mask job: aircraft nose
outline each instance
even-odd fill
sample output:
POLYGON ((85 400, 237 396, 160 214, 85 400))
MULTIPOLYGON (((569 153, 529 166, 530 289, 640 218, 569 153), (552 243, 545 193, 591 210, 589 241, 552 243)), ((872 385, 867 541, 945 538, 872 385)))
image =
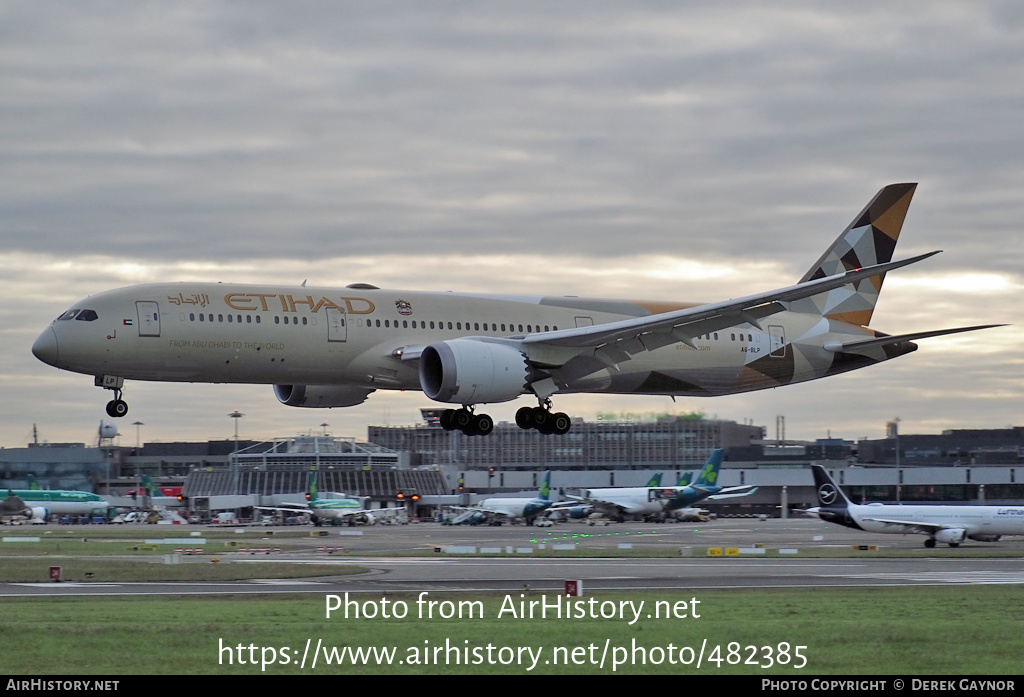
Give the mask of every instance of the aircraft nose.
POLYGON ((56 365, 58 358, 58 347, 57 338, 52 328, 48 327, 36 340, 32 348, 32 352, 39 360, 50 365, 56 365))

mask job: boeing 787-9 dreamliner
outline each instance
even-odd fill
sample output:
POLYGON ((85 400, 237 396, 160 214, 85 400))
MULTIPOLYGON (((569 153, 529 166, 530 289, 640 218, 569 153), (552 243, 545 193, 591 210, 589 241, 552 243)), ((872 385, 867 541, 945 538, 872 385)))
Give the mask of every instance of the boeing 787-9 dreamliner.
POLYGON ((452 405, 441 419, 443 427, 476 436, 491 433, 494 421, 475 407, 531 396, 538 406, 524 406, 515 414, 518 426, 561 435, 571 428, 568 415, 552 412, 552 397, 569 392, 682 396, 714 396, 784 386, 865 367, 917 350, 914 340, 984 328, 975 326, 890 336, 868 327, 886 273, 938 253, 891 261, 916 184, 896 184, 884 187, 795 285, 731 300, 701 303, 388 290, 365 284, 326 288, 188 282, 138 285, 89 296, 60 315, 36 340, 32 353, 50 366, 94 376, 96 385, 115 392, 106 412, 122 418, 129 409, 123 398, 124 380, 270 384, 281 403, 301 407, 342 407, 360 404, 375 390, 421 390, 432 400, 452 405))

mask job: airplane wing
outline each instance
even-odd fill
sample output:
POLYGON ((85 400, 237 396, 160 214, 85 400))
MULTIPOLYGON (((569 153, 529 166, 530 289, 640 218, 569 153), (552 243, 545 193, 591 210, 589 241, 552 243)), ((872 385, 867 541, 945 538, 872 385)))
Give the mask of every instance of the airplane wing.
POLYGON ((855 353, 859 351, 920 339, 991 328, 1006 326, 1001 324, 992 324, 958 328, 928 331, 891 336, 882 336, 871 339, 863 339, 844 342, 826 342, 823 347, 827 351, 836 352, 855 353))
POLYGON ((542 368, 557 369, 559 381, 567 382, 628 360, 636 354, 680 342, 694 347, 693 337, 734 326, 740 323, 748 323, 760 328, 760 320, 787 309, 786 303, 806 298, 924 260, 940 252, 936 251, 899 261, 870 266, 742 298, 607 323, 528 335, 520 340, 533 364, 542 368))
POLYGON ((902 528, 904 533, 921 533, 931 535, 939 531, 946 529, 958 529, 964 527, 961 525, 955 525, 901 520, 887 519, 871 517, 864 517, 863 520, 902 528))
POLYGON ((270 506, 262 505, 252 506, 256 510, 266 510, 287 512, 296 513, 310 513, 313 511, 308 506, 301 504, 295 504, 293 507, 286 504, 283 504, 278 506, 270 506))
POLYGON ((458 506, 452 505, 446 507, 454 510, 468 512, 477 512, 488 516, 497 517, 508 517, 509 515, 507 511, 477 506, 458 506))
MULTIPOLYGON (((693 337, 734 326, 739 323, 749 323, 760 328, 759 320, 787 309, 786 304, 918 262, 939 253, 935 251, 903 260, 865 267, 742 298, 600 324, 532 334, 514 339, 478 338, 489 342, 500 343, 512 341, 525 350, 530 361, 539 368, 558 369, 558 380, 567 382, 628 360, 635 354, 680 342, 693 346, 693 337)), ((396 348, 391 355, 403 361, 417 361, 426 347, 418 344, 396 348)))
POLYGON ((740 497, 751 495, 757 491, 757 486, 746 485, 744 486, 730 487, 723 490, 717 494, 709 496, 706 500, 715 500, 740 497))

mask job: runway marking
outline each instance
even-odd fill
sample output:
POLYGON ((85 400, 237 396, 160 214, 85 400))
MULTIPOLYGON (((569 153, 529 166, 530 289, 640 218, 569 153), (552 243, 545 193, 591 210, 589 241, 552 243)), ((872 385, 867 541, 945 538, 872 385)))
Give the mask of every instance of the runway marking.
POLYGON ((323 585, 323 582, 317 581, 296 580, 282 579, 254 579, 249 582, 253 584, 264 585, 277 585, 281 586, 290 585, 323 585))
POLYGON ((946 571, 926 572, 898 572, 863 574, 841 574, 842 577, 852 578, 914 581, 932 583, 937 582, 955 584, 1024 584, 1024 571, 970 571, 966 572, 946 571))
POLYGON ((87 587, 91 588, 100 587, 119 587, 124 584, 114 583, 93 583, 89 582, 85 583, 67 582, 39 582, 37 583, 25 582, 23 583, 11 583, 10 585, 26 587, 49 588, 54 588, 58 587, 65 588, 72 588, 87 587))

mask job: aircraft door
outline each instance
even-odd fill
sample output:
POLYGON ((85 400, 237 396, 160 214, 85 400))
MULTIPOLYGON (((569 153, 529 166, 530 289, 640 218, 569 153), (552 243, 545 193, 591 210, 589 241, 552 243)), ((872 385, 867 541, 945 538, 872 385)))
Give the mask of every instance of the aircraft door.
POLYGON ((158 302, 153 301, 136 301, 139 337, 159 337, 161 333, 160 326, 160 319, 158 302))
POLYGON ((328 324, 328 342, 343 342, 347 341, 347 325, 345 313, 337 308, 326 308, 328 324))
POLYGON ((776 325, 769 325, 770 347, 771 348, 770 357, 786 357, 785 327, 776 325))

